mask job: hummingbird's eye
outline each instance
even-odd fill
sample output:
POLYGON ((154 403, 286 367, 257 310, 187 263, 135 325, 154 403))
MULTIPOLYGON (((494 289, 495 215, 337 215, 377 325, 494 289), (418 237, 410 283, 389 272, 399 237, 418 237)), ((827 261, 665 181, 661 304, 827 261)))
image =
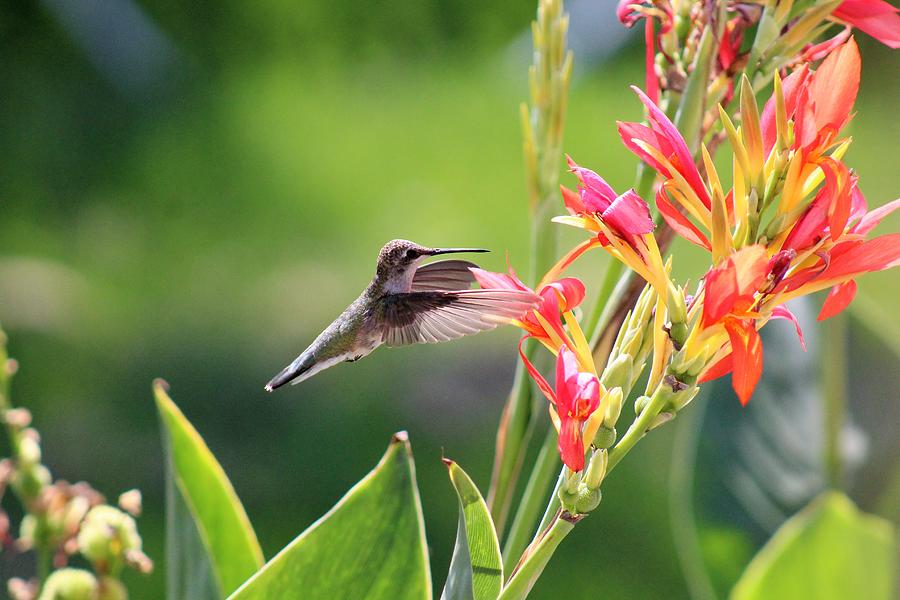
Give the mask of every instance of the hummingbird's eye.
POLYGON ((419 252, 418 251, 413 249, 410 249, 406 251, 406 258, 409 259, 414 259, 418 257, 419 256, 419 252))

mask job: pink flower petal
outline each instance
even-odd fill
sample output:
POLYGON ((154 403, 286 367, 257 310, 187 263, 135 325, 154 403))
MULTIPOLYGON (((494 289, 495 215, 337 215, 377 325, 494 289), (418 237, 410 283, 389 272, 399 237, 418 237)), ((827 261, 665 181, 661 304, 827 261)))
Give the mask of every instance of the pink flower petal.
POLYGON ((844 0, 834 12, 832 16, 848 23, 878 40, 889 47, 895 49, 900 47, 900 17, 897 13, 898 9, 883 0, 844 0))
POLYGON ((801 328, 797 318, 788 308, 782 305, 775 308, 772 312, 772 318, 779 319, 784 319, 790 321, 794 324, 799 340, 801 347, 805 352, 807 349, 801 328))
POLYGON ((652 232, 655 226, 646 203, 632 188, 616 198, 602 214, 602 219, 615 231, 621 234, 639 235, 652 232))

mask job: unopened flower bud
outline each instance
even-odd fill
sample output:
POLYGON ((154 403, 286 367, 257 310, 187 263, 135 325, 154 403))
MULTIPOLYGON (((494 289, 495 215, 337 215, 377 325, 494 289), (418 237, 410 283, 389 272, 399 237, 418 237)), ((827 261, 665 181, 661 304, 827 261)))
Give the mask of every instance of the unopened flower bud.
POLYGON ((598 488, 591 489, 583 482, 578 484, 577 488, 573 491, 564 492, 562 489, 559 493, 561 504, 564 510, 576 515, 589 513, 597 507, 601 501, 602 495, 598 488))
POLYGON ((632 378, 633 362, 632 356, 628 354, 620 354, 616 358, 609 362, 601 375, 600 381, 606 389, 618 387, 622 388, 629 386, 632 378))
POLYGON ((19 364, 17 360, 10 358, 6 360, 5 368, 7 376, 13 376, 18 372, 19 364))
POLYGON ((85 517, 78 535, 79 550, 93 565, 118 565, 122 563, 125 553, 131 550, 141 550, 142 543, 134 519, 129 515, 114 507, 106 505, 92 507, 85 517))
POLYGON ((593 490, 599 488, 606 474, 608 462, 608 453, 606 449, 601 449, 594 452, 591 457, 590 462, 585 474, 584 481, 587 487, 593 490))
POLYGON ((45 582, 38 600, 93 600, 97 599, 98 583, 97 579, 91 572, 81 569, 65 568, 53 572, 45 582))
POLYGON ((622 410, 624 395, 622 388, 617 387, 608 390, 606 396, 606 410, 603 425, 609 429, 614 429, 622 410))
POLYGON ((137 517, 141 514, 142 508, 142 496, 140 490, 136 489, 132 489, 121 494, 118 499, 118 506, 133 516, 137 517))

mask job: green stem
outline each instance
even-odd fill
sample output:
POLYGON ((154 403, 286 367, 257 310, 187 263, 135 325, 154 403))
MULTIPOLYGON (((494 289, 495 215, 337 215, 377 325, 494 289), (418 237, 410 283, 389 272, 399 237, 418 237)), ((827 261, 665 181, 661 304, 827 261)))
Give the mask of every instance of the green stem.
POLYGON ((528 544, 532 529, 548 491, 551 478, 558 468, 559 464, 557 445, 557 434, 554 427, 550 425, 535 462, 506 540, 503 553, 505 572, 511 572, 519 559, 520 554, 528 544))
POLYGON ((846 375, 846 315, 842 314, 832 318, 825 323, 825 342, 823 346, 822 376, 825 407, 824 415, 825 423, 825 465, 830 487, 840 490, 843 486, 843 468, 841 452, 841 435, 845 417, 847 380, 846 375))
POLYGON ((654 419, 670 399, 670 394, 665 383, 661 383, 657 388, 650 401, 619 441, 610 451, 607 469, 607 475, 613 469, 646 433, 654 419))
POLYGON ((507 583, 499 595, 498 600, 520 600, 525 599, 561 541, 568 535, 581 517, 562 513, 532 546, 507 583))
MULTIPOLYGON (((513 386, 503 413, 497 435, 495 453, 495 459, 490 487, 487 500, 498 535, 502 536, 510 506, 510 502, 533 428, 533 413, 531 388, 527 372, 520 360, 517 366, 513 386)), ((528 343, 525 351, 527 356, 531 353, 533 344, 528 343)))
POLYGON ((709 402, 709 398, 703 398, 699 406, 680 417, 676 430, 674 446, 672 452, 669 499, 672 532, 678 560, 692 599, 697 600, 715 600, 716 594, 703 558, 694 511, 693 493, 695 476, 696 456, 701 428, 709 402))

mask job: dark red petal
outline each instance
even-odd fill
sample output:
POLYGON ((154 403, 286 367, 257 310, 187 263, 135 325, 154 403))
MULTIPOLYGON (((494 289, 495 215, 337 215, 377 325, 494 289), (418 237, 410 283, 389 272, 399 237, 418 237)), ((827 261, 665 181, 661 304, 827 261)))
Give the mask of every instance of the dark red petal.
POLYGON ((822 321, 832 317, 844 310, 852 301, 856 294, 857 290, 857 284, 853 279, 833 287, 826 298, 819 314, 817 320, 822 321))
POLYGON ((732 387, 743 405, 747 404, 761 376, 763 363, 763 351, 761 339, 752 320, 727 319, 724 324, 732 346, 733 371, 732 376, 732 387))

